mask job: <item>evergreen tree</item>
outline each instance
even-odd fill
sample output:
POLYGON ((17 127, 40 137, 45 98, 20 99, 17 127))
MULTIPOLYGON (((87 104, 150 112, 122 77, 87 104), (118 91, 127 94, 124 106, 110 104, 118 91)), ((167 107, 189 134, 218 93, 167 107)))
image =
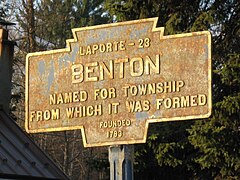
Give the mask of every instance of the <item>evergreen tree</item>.
POLYGON ((187 0, 179 1, 137 0, 119 0, 117 1, 107 0, 104 6, 108 9, 109 15, 114 21, 122 21, 142 18, 155 17, 159 17, 158 25, 165 27, 165 35, 186 32, 205 30, 211 31, 213 42, 212 48, 213 54, 212 58, 214 74, 213 75, 213 113, 212 117, 206 120, 200 120, 184 122, 172 122, 168 123, 152 124, 149 129, 149 134, 147 144, 143 145, 137 145, 136 158, 136 176, 143 180, 150 176, 153 179, 173 179, 171 178, 184 179, 201 178, 205 179, 218 178, 230 178, 239 179, 240 154, 239 145, 240 147, 239 132, 240 114, 239 110, 240 104, 239 74, 240 70, 239 54, 240 16, 240 2, 236 0, 223 0, 215 1, 201 0, 193 1, 187 0))
POLYGON ((82 27, 99 24, 108 22, 106 17, 105 19, 103 15, 103 10, 101 5, 103 0, 96 0, 98 1, 90 0, 81 0, 83 1, 75 0, 60 0, 62 1, 56 0, 42 0, 38 1, 36 11, 36 25, 37 27, 36 32, 42 43, 50 47, 55 49, 57 48, 61 48, 65 47, 66 40, 72 38, 72 33, 71 29, 75 28, 82 27))
POLYGON ((194 161, 201 167, 196 172, 199 176, 212 177, 219 177, 225 179, 239 179, 240 175, 240 149, 239 151, 240 141, 239 139, 240 135, 239 127, 240 129, 240 59, 239 61, 240 53, 240 1, 223 1, 219 2, 217 1, 212 6, 213 15, 214 22, 221 24, 222 25, 218 27, 219 29, 213 37, 214 42, 213 49, 214 75, 213 93, 214 109, 212 118, 206 121, 198 121, 189 131, 190 133, 189 140, 194 147, 198 150, 194 157, 194 161), (202 174, 203 171, 207 173, 202 174))

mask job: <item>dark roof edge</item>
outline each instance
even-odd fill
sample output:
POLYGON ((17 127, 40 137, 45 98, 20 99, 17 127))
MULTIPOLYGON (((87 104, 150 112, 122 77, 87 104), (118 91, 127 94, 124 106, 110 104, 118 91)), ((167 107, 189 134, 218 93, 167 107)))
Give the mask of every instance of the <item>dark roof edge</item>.
POLYGON ((69 179, 69 177, 60 169, 46 153, 39 147, 36 144, 27 133, 22 130, 8 114, 0 108, 0 117, 1 115, 4 121, 4 122, 8 128, 12 130, 16 135, 22 138, 22 139, 25 143, 29 143, 29 145, 32 151, 34 151, 37 156, 44 161, 51 163, 49 164, 56 174, 60 176, 58 177, 62 177, 62 179, 69 179))
POLYGON ((7 179, 17 179, 15 180, 20 179, 29 180, 27 179, 32 180, 34 177, 34 180, 55 180, 57 179, 47 178, 41 177, 31 176, 31 177, 24 175, 18 175, 8 174, 4 174, 0 173, 0 179, 4 179, 2 180, 7 179))

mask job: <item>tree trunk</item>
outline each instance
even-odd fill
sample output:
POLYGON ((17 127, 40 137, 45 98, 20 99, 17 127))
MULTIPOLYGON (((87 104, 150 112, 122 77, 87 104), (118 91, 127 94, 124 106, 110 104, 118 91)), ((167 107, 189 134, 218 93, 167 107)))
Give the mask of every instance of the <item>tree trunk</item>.
POLYGON ((25 3, 25 0, 22 0, 22 3, 25 9, 26 13, 27 26, 28 40, 29 45, 28 52, 34 52, 36 50, 35 33, 35 28, 34 11, 34 0, 27 0, 25 3))

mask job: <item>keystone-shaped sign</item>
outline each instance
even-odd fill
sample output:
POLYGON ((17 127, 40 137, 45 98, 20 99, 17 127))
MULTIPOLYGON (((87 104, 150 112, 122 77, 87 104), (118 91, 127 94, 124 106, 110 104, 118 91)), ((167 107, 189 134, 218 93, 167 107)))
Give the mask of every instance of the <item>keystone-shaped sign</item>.
POLYGON ((157 18, 146 19, 73 29, 73 39, 67 41, 67 48, 63 49, 32 53, 28 54, 26 60, 26 131, 30 133, 70 130, 81 129, 84 147, 141 143, 146 143, 148 123, 206 118, 211 115, 212 102, 211 87, 211 34, 207 31, 197 32, 164 36, 164 27, 156 27, 157 18))

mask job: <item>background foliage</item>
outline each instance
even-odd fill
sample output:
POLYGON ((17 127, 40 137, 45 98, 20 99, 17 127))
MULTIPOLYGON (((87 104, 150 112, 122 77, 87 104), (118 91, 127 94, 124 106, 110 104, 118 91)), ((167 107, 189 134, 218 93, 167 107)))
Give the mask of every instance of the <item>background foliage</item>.
MULTIPOLYGON (((153 17, 159 17, 158 26, 165 26, 165 35, 204 30, 209 30, 212 35, 213 93, 213 114, 210 118, 202 120, 152 124, 149 129, 148 139, 146 144, 135 145, 135 179, 240 179, 240 69, 240 0, 184 0, 180 1, 168 0, 72 0, 37 0, 14 0, 0 2, 0 17, 16 22, 17 24, 11 31, 11 38, 18 43, 15 51, 14 74, 13 80, 12 115, 20 126, 24 122, 24 75, 25 57, 28 52, 45 50, 65 47, 65 40, 72 37, 71 28, 107 23, 153 17)), ((34 135, 33 137, 40 147, 50 154, 59 166, 74 179, 108 179, 109 168, 106 148, 99 148, 83 149, 80 131, 71 131, 59 133, 49 133, 34 135)))

